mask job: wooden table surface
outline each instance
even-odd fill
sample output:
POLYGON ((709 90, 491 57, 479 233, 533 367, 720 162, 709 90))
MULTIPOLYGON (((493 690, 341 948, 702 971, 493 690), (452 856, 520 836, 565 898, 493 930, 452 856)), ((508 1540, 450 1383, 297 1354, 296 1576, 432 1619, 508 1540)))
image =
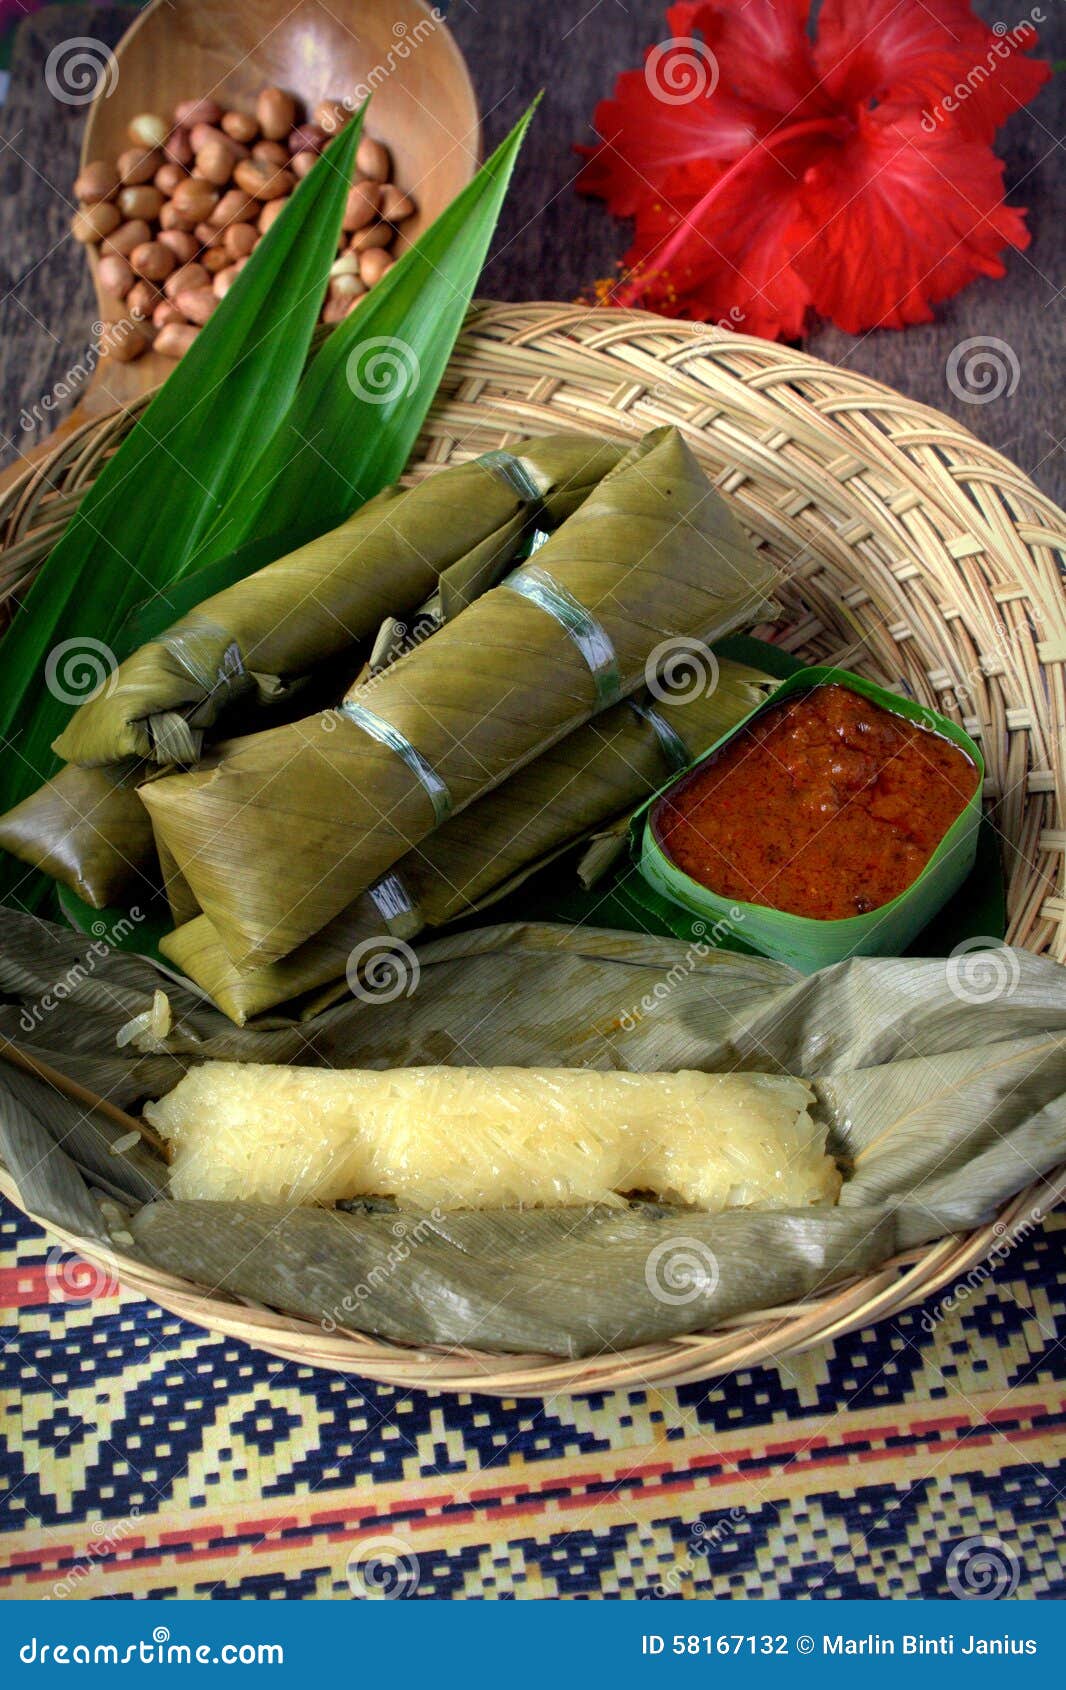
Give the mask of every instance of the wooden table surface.
MULTIPOLYGON (((1011 253, 1004 280, 977 282, 941 309, 935 324, 854 337, 826 328, 809 336, 806 349, 832 362, 849 365, 953 416, 1009 456, 1060 503, 1066 502, 1066 428, 1060 400, 1066 374, 1062 324, 1066 222, 1063 215, 1063 85, 1062 74, 999 135, 1011 202, 1027 206, 1033 241, 1027 253, 1011 253), (1017 389, 988 403, 961 402, 948 388, 944 367, 960 340, 991 336, 1008 343, 1018 362, 1017 389)), ((621 69, 641 63, 642 49, 664 35, 663 7, 648 0, 556 0, 542 8, 517 0, 453 0, 449 20, 473 71, 489 143, 497 142, 538 87, 545 96, 525 146, 481 291, 500 299, 575 299, 598 276, 608 275, 627 244, 627 233, 600 206, 574 194, 574 141, 590 139, 590 115, 621 69)), ((0 384, 4 462, 46 436, 33 412, 85 353, 95 312, 83 250, 68 235, 70 193, 83 120, 82 110, 58 103, 45 88, 44 66, 50 47, 75 35, 90 35, 114 44, 132 16, 128 7, 63 5, 32 14, 20 27, 7 103, 0 110, 0 384)), ((1066 8, 1057 0, 1045 0, 1044 51, 1053 59, 1066 57, 1066 8)), ((978 5, 990 21, 1004 15, 1001 0, 978 5)), ((49 424, 73 406, 76 393, 50 413, 49 424)))

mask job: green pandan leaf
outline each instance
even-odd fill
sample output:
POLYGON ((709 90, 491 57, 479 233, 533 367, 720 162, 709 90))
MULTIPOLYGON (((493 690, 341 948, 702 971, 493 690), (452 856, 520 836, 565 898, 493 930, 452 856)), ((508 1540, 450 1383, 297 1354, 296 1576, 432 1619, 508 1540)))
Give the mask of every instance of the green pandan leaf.
POLYGON ((216 557, 285 526, 297 511, 313 510, 317 534, 333 527, 401 474, 441 380, 471 300, 498 219, 517 154, 536 105, 532 105, 472 181, 330 336, 312 361, 281 427, 229 502, 208 539, 207 550, 216 557))
MULTIPOLYGON (((6 749, 0 761, 0 808, 8 808, 36 787, 57 765, 50 745, 88 688, 113 666, 112 643, 130 608, 175 580, 200 561, 200 545, 223 504, 266 448, 297 391, 336 248, 362 122, 361 111, 335 139, 258 246, 229 293, 85 496, 26 596, 3 640, 5 686, 0 701, 0 730, 6 749)), ((10 888, 10 859, 0 882, 10 888)))

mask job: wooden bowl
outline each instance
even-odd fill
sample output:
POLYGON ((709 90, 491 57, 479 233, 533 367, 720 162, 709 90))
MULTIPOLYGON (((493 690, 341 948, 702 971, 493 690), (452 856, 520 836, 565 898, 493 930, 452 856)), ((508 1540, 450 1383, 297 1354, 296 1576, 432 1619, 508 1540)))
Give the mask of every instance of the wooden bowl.
MULTIPOLYGON (((209 0, 152 0, 114 49, 118 76, 106 79, 88 111, 80 164, 93 159, 113 160, 130 144, 126 127, 138 113, 154 112, 168 119, 179 101, 210 96, 224 106, 251 111, 262 87, 276 84, 298 97, 310 111, 324 98, 350 99, 355 105, 371 93, 366 131, 391 149, 395 181, 414 196, 419 210, 404 226, 398 250, 414 241, 471 179, 480 160, 480 124, 476 99, 466 64, 450 32, 420 0, 244 0, 240 6, 217 6, 209 0)), ((172 361, 150 352, 131 364, 107 363, 106 394, 91 389, 66 428, 131 401, 158 385, 174 367, 172 361)), ((113 322, 124 315, 122 303, 100 288, 96 248, 88 249, 100 319, 113 322)))
MULTIPOLYGON (((1012 464, 956 424, 847 368, 830 366, 787 346, 638 312, 549 304, 486 304, 475 311, 458 344, 411 462, 411 471, 463 461, 526 435, 573 428, 627 443, 659 424, 677 426, 745 529, 781 570, 779 639, 806 663, 837 663, 903 689, 979 736, 1007 875, 1010 943, 1066 961, 1066 614, 1057 563, 1066 545, 1066 517, 1012 464)), ((1039 1181, 978 1230, 921 1246, 844 1285, 795 1305, 740 1315, 709 1331, 579 1360, 430 1347, 415 1349, 250 1305, 49 1225, 68 1247, 184 1319, 296 1362, 409 1387, 529 1397, 694 1382, 791 1355, 887 1317, 969 1273, 1036 1204, 1049 1213, 1066 1171, 1039 1181)), ((0 499, 0 597, 23 588, 55 542, 56 534, 136 415, 91 423, 0 499)), ((0 1190, 21 1201, 10 1172, 0 1166, 0 1190)))

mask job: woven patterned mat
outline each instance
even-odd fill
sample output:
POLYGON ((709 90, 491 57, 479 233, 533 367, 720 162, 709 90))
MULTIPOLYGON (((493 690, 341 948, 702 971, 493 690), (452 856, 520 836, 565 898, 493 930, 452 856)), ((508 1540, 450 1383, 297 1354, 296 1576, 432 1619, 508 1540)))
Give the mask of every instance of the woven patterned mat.
POLYGON ((946 1596, 963 1587, 972 1552, 992 1563, 996 1588, 1039 1599, 1066 1595, 1062 1524, 1066 1494, 1066 1355, 1055 1331, 1065 1303, 1060 1210, 993 1271, 978 1269, 946 1315, 932 1303, 788 1362, 710 1385, 523 1404, 409 1393, 309 1370, 207 1335, 83 1270, 9 1205, 0 1215, 0 1319, 4 1324, 0 1595, 31 1597, 350 1598, 365 1566, 386 1565, 401 1596, 466 1598, 736 1596, 828 1598, 946 1596))

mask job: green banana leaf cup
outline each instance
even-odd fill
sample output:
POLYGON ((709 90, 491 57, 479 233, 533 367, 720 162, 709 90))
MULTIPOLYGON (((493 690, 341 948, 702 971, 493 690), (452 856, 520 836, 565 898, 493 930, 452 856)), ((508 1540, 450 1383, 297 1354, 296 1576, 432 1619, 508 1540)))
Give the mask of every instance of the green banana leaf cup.
POLYGON ((806 974, 853 956, 900 955, 963 884, 975 863, 985 765, 978 747, 960 727, 933 711, 897 695, 854 673, 820 665, 797 672, 685 771, 662 787, 636 816, 632 836, 640 874, 655 891, 720 932, 731 932, 754 949, 806 974), (827 683, 846 687, 896 715, 949 739, 969 757, 977 771, 973 796, 945 834, 915 881, 896 898, 867 913, 841 919, 817 919, 720 896, 683 871, 662 846, 659 821, 666 797, 675 798, 699 769, 757 717, 790 697, 827 683))

